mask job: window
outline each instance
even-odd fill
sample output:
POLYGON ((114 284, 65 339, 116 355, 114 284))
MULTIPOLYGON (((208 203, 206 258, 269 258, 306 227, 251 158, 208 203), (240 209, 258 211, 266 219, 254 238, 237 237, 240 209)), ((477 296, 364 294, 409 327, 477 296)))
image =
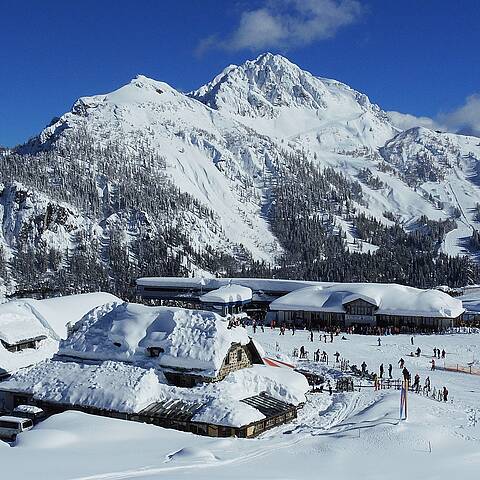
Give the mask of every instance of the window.
POLYGON ((17 429, 19 429, 19 422, 9 421, 1 421, 0 419, 0 428, 17 429))
POLYGON ((22 428, 24 429, 28 428, 33 427, 33 423, 32 420, 28 420, 22 423, 22 428))

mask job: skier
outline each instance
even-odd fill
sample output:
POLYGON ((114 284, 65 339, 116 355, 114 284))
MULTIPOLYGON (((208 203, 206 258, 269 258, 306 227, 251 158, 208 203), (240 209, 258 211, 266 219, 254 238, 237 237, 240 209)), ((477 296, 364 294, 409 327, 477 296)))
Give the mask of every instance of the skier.
POLYGON ((405 362, 403 358, 400 358, 399 362, 398 362, 400 370, 401 369, 405 368, 404 367, 405 362))
POLYGON ((366 374, 367 365, 364 360, 363 363, 361 365, 362 372, 362 376, 365 376, 366 374))
POLYGON ((333 343, 334 339, 334 335, 332 331, 330 334, 330 343, 333 343))
POLYGON ((433 355, 436 359, 437 353, 437 349, 436 347, 433 349, 434 355, 433 355))
POLYGON ((420 357, 421 351, 420 347, 418 347, 416 351, 416 356, 419 357, 420 357))
POLYGON ((340 353, 338 351, 333 355, 337 358, 336 359, 337 364, 339 361, 340 353))
POLYGON ((392 372, 393 368, 392 364, 389 364, 388 371, 390 380, 391 379, 393 378, 392 376, 392 372))
POLYGON ((414 338, 412 335, 411 340, 411 345, 414 345, 414 338))
POLYGON ((378 346, 381 346, 381 339, 382 338, 378 337, 377 342, 378 342, 378 346))
POLYGON ((445 359, 446 353, 444 349, 442 349, 441 355, 442 359, 445 359))
POLYGON ((292 337, 295 333, 295 323, 293 323, 292 326, 292 337))
POLYGON ((264 326, 262 322, 260 325, 262 333, 264 333, 264 326))
POLYGON ((380 366, 380 370, 379 368, 380 373, 380 377, 382 380, 384 372, 384 369, 383 362, 380 366))
POLYGON ((403 374, 404 380, 406 381, 410 381, 410 374, 407 368, 405 367, 404 367, 402 372, 403 374))
POLYGON ((443 401, 446 402, 447 402, 448 398, 448 393, 449 393, 446 387, 444 385, 443 390, 443 401))
POLYGON ((324 343, 327 343, 327 337, 326 333, 323 335, 324 339, 324 343))
POLYGON ((435 361, 433 358, 431 361, 431 371, 434 371, 435 369, 435 361))
POLYGON ((300 348, 300 358, 304 358, 305 356, 305 349, 303 345, 300 348))
POLYGON ((314 340, 314 335, 312 329, 310 332, 310 341, 313 342, 314 340))
POLYGON ((257 324, 256 326, 256 322, 254 319, 253 324, 253 333, 256 334, 257 324))

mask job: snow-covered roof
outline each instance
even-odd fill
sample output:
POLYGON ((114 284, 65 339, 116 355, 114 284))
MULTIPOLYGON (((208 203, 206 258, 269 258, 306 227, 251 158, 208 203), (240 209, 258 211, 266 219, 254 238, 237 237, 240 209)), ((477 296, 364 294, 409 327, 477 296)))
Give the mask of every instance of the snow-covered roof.
POLYGON ((437 290, 421 290, 416 288, 392 284, 350 283, 348 284, 334 284, 327 286, 316 286, 294 291, 277 299, 270 304, 270 310, 288 310, 338 312, 345 312, 344 305, 353 300, 361 298, 377 307, 376 314, 431 317, 456 318, 464 312, 461 301, 437 290))
POLYGON ((251 340, 243 327, 229 328, 225 319, 214 313, 210 312, 170 307, 150 307, 129 302, 115 305, 110 304, 93 310, 76 324, 74 331, 60 345, 59 354, 67 355, 85 359, 102 360, 121 360, 144 366, 167 367, 201 371, 202 375, 214 376, 221 366, 228 351, 233 343, 248 344, 251 340), (158 357, 152 358, 147 355, 148 347, 158 347, 163 350, 158 357))
POLYGON ((304 376, 291 370, 259 365, 233 372, 220 382, 203 384, 196 387, 187 389, 168 385, 162 373, 157 370, 135 366, 124 362, 106 361, 99 364, 87 364, 54 360, 49 360, 15 373, 10 379, 0 383, 0 390, 33 394, 34 399, 64 404, 95 407, 101 409, 130 413, 137 413, 152 403, 176 399, 199 406, 192 420, 228 426, 243 426, 263 418, 263 414, 251 406, 245 404, 240 400, 265 392, 276 399, 296 405, 305 402, 305 395, 309 388, 308 382, 304 376))
POLYGON ((37 414, 43 413, 43 411, 41 408, 31 405, 17 405, 19 406, 15 407, 14 412, 18 413, 37 414))
POLYGON ((73 324, 80 319, 93 308, 108 302, 123 302, 116 297, 107 293, 93 293, 59 297, 44 300, 26 299, 11 300, 0 305, 0 339, 10 345, 38 338, 46 337, 36 349, 27 349, 17 352, 9 352, 0 341, 0 375, 34 364, 52 356, 57 351, 59 338, 66 335, 66 327, 67 323, 73 324))
POLYGON ((84 294, 70 295, 50 298, 41 300, 31 299, 22 299, 18 301, 29 305, 36 315, 49 325, 56 333, 61 338, 65 338, 67 333, 67 324, 73 325, 92 309, 98 306, 113 302, 122 303, 123 301, 117 297, 109 293, 101 292, 93 292, 84 294))
POLYGON ((206 289, 216 289, 231 284, 240 285, 249 288, 254 291, 287 292, 313 285, 328 285, 332 283, 297 280, 274 279, 256 278, 216 278, 196 277, 192 278, 178 277, 145 277, 137 279, 136 284, 143 287, 182 288, 199 289, 204 287, 206 289))
POLYGON ((123 412, 134 412, 138 411, 155 401, 166 397, 169 393, 169 386, 160 383, 158 375, 153 370, 137 367, 120 362, 104 362, 99 365, 88 365, 72 362, 46 361, 27 369, 20 370, 9 379, 1 384, 1 390, 18 391, 33 394, 36 399, 65 404, 87 406, 123 412))
POLYGON ((39 338, 43 338, 52 335, 47 325, 43 324, 28 304, 20 301, 12 301, 0 305, 0 339, 9 345, 13 345, 35 339, 39 338))
POLYGON ((251 301, 252 297, 252 291, 250 288, 235 284, 230 284, 211 291, 199 297, 200 301, 204 303, 217 304, 243 304, 251 301))

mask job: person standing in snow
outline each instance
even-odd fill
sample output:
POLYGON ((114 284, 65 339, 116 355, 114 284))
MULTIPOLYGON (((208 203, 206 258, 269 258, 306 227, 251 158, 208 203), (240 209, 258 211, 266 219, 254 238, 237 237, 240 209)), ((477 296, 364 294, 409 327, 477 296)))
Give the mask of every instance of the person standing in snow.
POLYGON ((416 374, 414 378, 414 381, 413 386, 412 386, 417 394, 420 392, 420 378, 418 374, 416 374))
POLYGON ((412 335, 411 340, 411 345, 414 345, 414 338, 412 335))
POLYGON ((253 333, 256 334, 257 324, 256 326, 256 321, 254 320, 252 324, 253 328, 253 333))
POLYGON ((398 362, 400 370, 401 369, 405 368, 404 367, 405 362, 403 358, 400 358, 399 362, 398 362))
POLYGON ((431 379, 427 376, 425 380, 424 388, 424 392, 427 396, 429 394, 431 387, 430 380, 431 379))
POLYGON ((407 368, 405 367, 404 367, 402 372, 403 374, 404 380, 406 381, 410 381, 410 374, 407 368))
POLYGON ((392 364, 389 364, 388 371, 390 380, 391 379, 393 378, 392 376, 392 372, 393 368, 392 364))
POLYGON ((384 372, 384 367, 383 362, 380 366, 379 371, 380 375, 379 375, 382 380, 384 372))
POLYGON ((292 323, 292 336, 295 335, 295 323, 292 323))
POLYGON ((336 359, 337 364, 339 361, 340 353, 338 351, 333 355, 337 358, 336 359))
POLYGON ((431 371, 434 371, 435 369, 435 361, 433 358, 431 361, 431 371))
POLYGON ((444 349, 442 349, 441 356, 442 359, 445 359, 446 353, 444 349))
POLYGON ((421 353, 421 351, 420 347, 417 347, 416 354, 417 357, 420 357, 421 353))
POLYGON ((434 355, 433 355, 436 359, 437 353, 437 349, 436 347, 433 349, 434 355))
POLYGON ((314 335, 312 329, 310 332, 310 341, 313 342, 314 340, 314 335))
POLYGON ((262 333, 264 333, 264 326, 262 322, 260 325, 262 333))
POLYGON ((448 401, 448 393, 449 393, 446 387, 444 385, 443 390, 443 401, 446 402, 448 401))
POLYGON ((364 360, 363 363, 361 365, 362 376, 365 376, 366 374, 367 365, 364 360))
POLYGON ((377 342, 378 342, 378 346, 381 346, 381 339, 382 338, 378 337, 377 342))
POLYGON ((333 343, 334 339, 334 335, 332 331, 330 334, 330 343, 333 343))

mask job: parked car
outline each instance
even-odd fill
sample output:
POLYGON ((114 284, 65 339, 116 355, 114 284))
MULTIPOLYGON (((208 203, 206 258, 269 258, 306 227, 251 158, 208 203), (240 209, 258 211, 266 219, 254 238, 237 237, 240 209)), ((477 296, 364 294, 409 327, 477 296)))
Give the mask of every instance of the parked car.
POLYGON ((29 405, 18 405, 13 411, 11 415, 15 417, 31 419, 35 425, 46 417, 45 412, 40 408, 35 406, 29 405))
POLYGON ((33 428, 33 421, 28 418, 23 418, 12 416, 0 416, 0 439, 4 440, 13 441, 15 440, 18 434, 33 428))

